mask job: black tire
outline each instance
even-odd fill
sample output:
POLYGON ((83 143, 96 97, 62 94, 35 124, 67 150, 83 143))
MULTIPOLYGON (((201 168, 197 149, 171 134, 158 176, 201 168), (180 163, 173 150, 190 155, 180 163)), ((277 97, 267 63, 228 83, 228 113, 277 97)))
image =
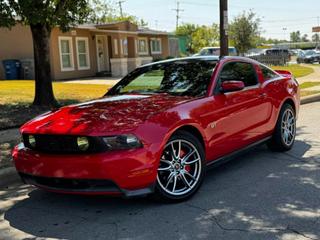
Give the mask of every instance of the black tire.
MULTIPOLYGON (((155 188, 155 192, 153 196, 156 200, 168 203, 172 203, 184 201, 192 197, 199 189, 202 183, 205 176, 206 169, 206 165, 204 148, 200 142, 195 136, 190 133, 186 131, 178 131, 170 138, 165 148, 161 159, 165 161, 165 154, 168 154, 166 158, 169 158, 169 154, 170 154, 172 159, 171 163, 172 165, 166 165, 169 167, 171 166, 171 170, 165 170, 169 173, 160 170, 162 162, 160 161, 158 170, 158 174, 155 188), (200 156, 200 160, 194 163, 194 172, 189 172, 190 176, 195 173, 197 168, 200 171, 197 176, 197 181, 194 180, 186 174, 174 175, 175 179, 171 179, 172 181, 176 181, 176 184, 182 186, 182 182, 188 190, 186 181, 189 179, 192 184, 192 188, 190 188, 188 192, 180 195, 174 195, 174 193, 170 194, 168 189, 170 185, 168 186, 167 190, 163 190, 167 188, 162 184, 162 180, 163 181, 168 184, 170 176, 174 170, 176 173, 176 169, 172 163, 175 162, 176 164, 174 157, 175 153, 170 153, 166 149, 170 146, 172 146, 171 143, 180 145, 180 149, 183 149, 183 145, 188 146, 189 143, 190 150, 192 146, 198 151, 186 159, 193 157, 197 160, 200 156), (182 175, 184 175, 184 181, 182 176, 182 175), (163 180, 166 178, 168 180, 163 180), (169 176, 165 175, 168 174, 169 176)), ((181 164, 181 168, 183 168, 182 157, 180 162, 181 164)), ((184 168, 182 171, 187 172, 184 168)), ((186 157, 189 154, 185 154, 186 157)), ((191 164, 187 165, 191 167, 191 164)))
POLYGON ((295 141, 296 131, 296 115, 294 110, 292 106, 291 105, 286 103, 287 104, 284 104, 280 111, 280 113, 275 127, 274 132, 272 137, 267 144, 268 146, 272 151, 283 152, 291 150, 293 146, 295 141), (293 131, 292 136, 288 134, 286 135, 284 132, 283 127, 284 123, 283 123, 285 115, 285 114, 289 112, 293 113, 294 120, 292 130, 293 131), (290 136, 290 140, 289 142, 289 138, 290 136))

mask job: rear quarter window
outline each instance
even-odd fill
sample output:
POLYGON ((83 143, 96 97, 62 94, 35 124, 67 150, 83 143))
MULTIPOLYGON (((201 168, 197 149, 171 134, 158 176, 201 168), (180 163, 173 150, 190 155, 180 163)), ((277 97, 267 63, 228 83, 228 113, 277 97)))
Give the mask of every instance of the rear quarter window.
POLYGON ((260 68, 262 72, 263 76, 263 77, 265 81, 277 78, 280 76, 277 74, 272 70, 263 65, 260 65, 260 68))

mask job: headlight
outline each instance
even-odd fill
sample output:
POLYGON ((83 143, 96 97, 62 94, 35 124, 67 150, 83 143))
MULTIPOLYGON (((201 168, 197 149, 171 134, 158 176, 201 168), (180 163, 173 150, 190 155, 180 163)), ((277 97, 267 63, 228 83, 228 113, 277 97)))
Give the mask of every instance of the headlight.
POLYGON ((142 144, 139 139, 135 136, 130 134, 131 135, 121 135, 117 136, 105 137, 102 138, 104 142, 107 146, 108 150, 119 150, 137 148, 142 147, 142 144))
POLYGON ((29 135, 28 137, 28 141, 31 147, 34 147, 32 148, 36 147, 36 140, 34 136, 33 135, 29 135))
POLYGON ((78 137, 77 139, 77 143, 78 147, 81 151, 85 151, 88 150, 89 146, 90 146, 88 138, 84 137, 78 137))

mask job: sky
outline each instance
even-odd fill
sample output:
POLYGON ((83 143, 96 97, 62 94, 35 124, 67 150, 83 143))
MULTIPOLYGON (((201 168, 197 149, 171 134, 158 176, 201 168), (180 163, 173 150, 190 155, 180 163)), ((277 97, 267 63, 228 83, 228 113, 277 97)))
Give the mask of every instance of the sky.
MULTIPOLYGON (((310 38, 312 35, 312 27, 318 25, 318 17, 320 17, 320 0, 233 0, 229 0, 229 18, 230 20, 242 12, 252 9, 261 20, 262 36, 269 38, 285 39, 289 40, 290 32, 299 30, 303 34, 308 34, 310 38)), ((172 10, 176 8, 177 0, 126 0, 122 5, 124 12, 134 15, 145 20, 149 23, 149 27, 157 30, 174 31, 176 23, 176 12, 172 10)), ((180 23, 191 23, 208 25, 214 23, 218 23, 219 19, 219 0, 180 0, 180 8, 182 9, 180 23)))

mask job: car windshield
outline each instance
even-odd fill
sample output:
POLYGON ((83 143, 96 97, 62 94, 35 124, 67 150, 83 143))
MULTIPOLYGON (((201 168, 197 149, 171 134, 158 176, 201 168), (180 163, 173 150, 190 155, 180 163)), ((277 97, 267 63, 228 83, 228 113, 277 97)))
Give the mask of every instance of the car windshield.
POLYGON ((308 51, 304 54, 308 56, 313 55, 317 52, 314 51, 308 51))
POLYGON ((131 93, 146 94, 166 93, 168 94, 182 96, 202 96, 206 94, 211 79, 212 73, 218 61, 202 60, 195 59, 197 60, 181 60, 170 62, 165 62, 144 67, 137 69, 124 78, 107 93, 107 95, 114 95, 131 93))

